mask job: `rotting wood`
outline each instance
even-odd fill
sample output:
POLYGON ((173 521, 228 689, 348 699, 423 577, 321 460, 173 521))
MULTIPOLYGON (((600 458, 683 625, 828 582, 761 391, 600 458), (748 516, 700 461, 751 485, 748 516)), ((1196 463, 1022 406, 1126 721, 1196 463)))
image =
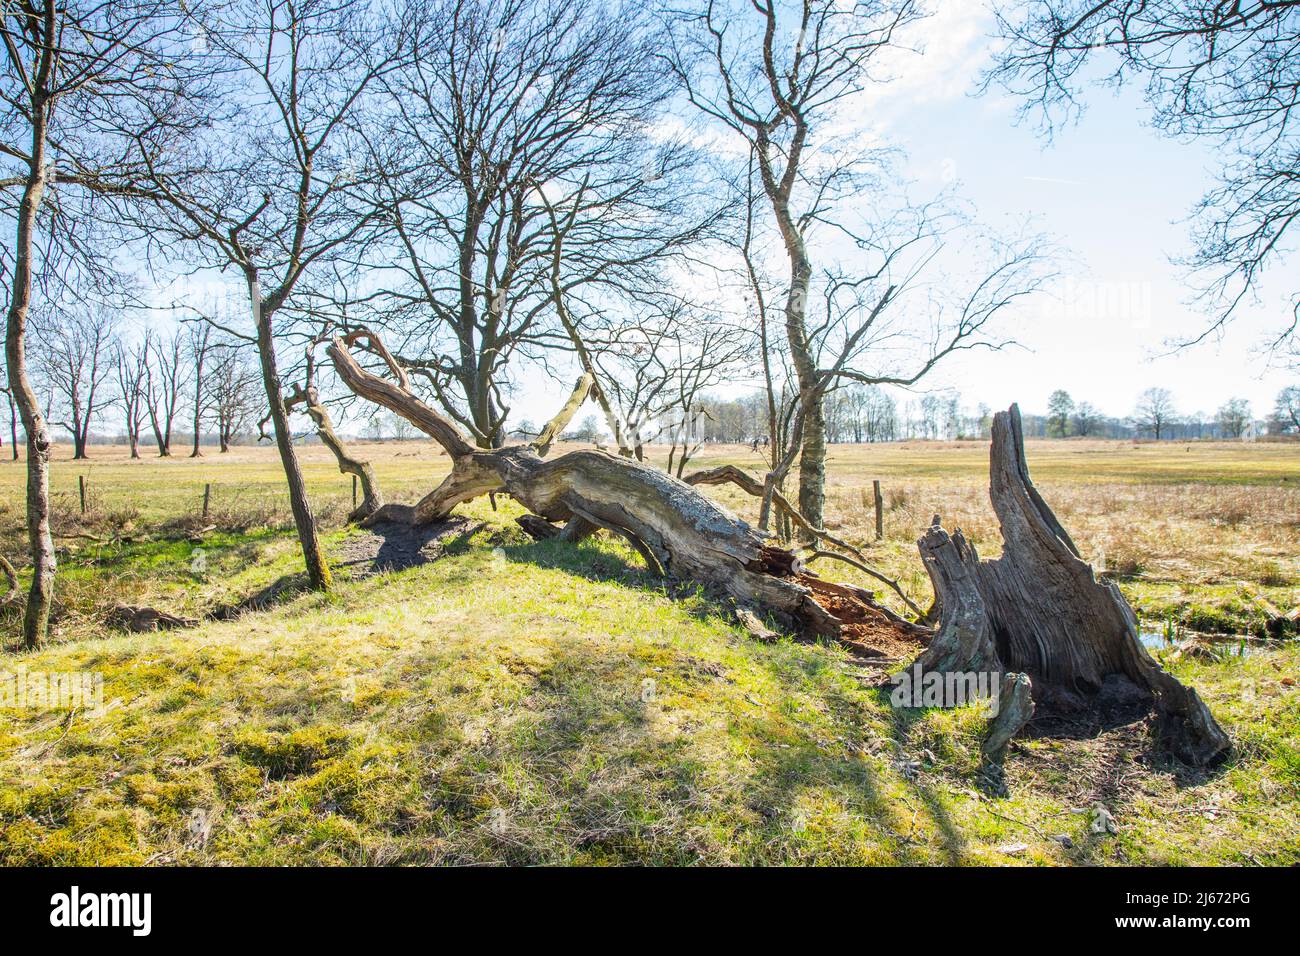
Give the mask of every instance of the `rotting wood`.
MULTIPOLYGON (((1136 617, 1114 583, 1098 579, 1030 480, 1025 458, 1019 411, 1015 405, 993 419, 989 494, 1002 531, 1003 549, 997 560, 982 560, 959 530, 950 535, 936 524, 921 539, 918 546, 938 598, 940 617, 934 640, 917 661, 923 671, 1025 674, 1030 682, 1033 705, 1051 714, 1072 715, 1133 706, 1154 709, 1161 739, 1169 751, 1188 764, 1206 767, 1226 757, 1231 743, 1197 693, 1166 672, 1141 644, 1136 617)), ((996 732, 1011 739, 1004 721, 996 732)), ((997 756, 1005 746, 1005 741, 989 749, 997 756)))

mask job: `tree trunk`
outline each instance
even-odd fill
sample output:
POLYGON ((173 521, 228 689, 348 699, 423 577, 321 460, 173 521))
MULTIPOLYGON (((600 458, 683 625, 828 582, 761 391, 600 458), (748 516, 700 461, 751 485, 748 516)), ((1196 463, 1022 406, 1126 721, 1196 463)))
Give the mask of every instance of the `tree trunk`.
POLYGON ((302 402, 305 410, 316 426, 318 435, 323 443, 335 456, 341 473, 357 476, 362 489, 363 500, 348 516, 350 522, 361 521, 368 518, 384 505, 384 500, 372 467, 369 462, 353 457, 336 433, 327 410, 320 401, 317 390, 313 385, 306 388, 296 388, 286 401, 286 409, 302 402))
POLYGON ((332 575, 318 537, 316 521, 311 509, 300 464, 293 448, 276 360, 272 326, 273 312, 265 310, 256 273, 248 274, 250 297, 257 334, 257 345, 263 381, 279 453, 286 476, 291 506, 310 584, 315 590, 328 590, 332 584, 332 575))
POLYGON ((202 341, 195 349, 195 391, 193 411, 193 443, 190 458, 201 457, 201 431, 203 379, 204 366, 207 354, 207 345, 210 328, 205 326, 202 341))
POLYGON ((47 634, 57 564, 50 526, 49 461, 52 442, 46 418, 42 414, 29 377, 26 355, 26 329, 32 294, 33 249, 37 212, 47 184, 46 125, 48 121, 48 104, 39 93, 34 98, 32 148, 29 170, 18 209, 5 345, 8 380, 27 436, 27 485, 26 520, 33 572, 24 618, 22 643, 25 648, 34 649, 43 642, 47 634))
POLYGON ((1163 743, 1184 762, 1198 766, 1213 764, 1228 754, 1230 742, 1197 694, 1163 670, 1143 647, 1133 612, 1114 583, 1097 579, 1028 477, 1018 408, 1013 406, 993 419, 990 495, 1004 541, 1001 557, 982 561, 959 531, 950 536, 935 524, 918 543, 941 608, 940 623, 930 647, 917 662, 922 672, 1024 674, 1040 713, 1064 717, 1107 714, 1121 720, 1154 708, 1163 743))
POLYGON ((398 414, 435 439, 453 460, 452 473, 413 508, 388 504, 370 520, 403 518, 419 524, 444 519, 456 505, 484 494, 506 491, 544 521, 607 529, 627 539, 653 570, 680 580, 696 581, 728 595, 742 606, 759 609, 804 632, 855 642, 853 627, 868 619, 914 643, 919 631, 877 606, 866 591, 819 584, 790 551, 768 546, 753 529, 689 485, 653 467, 628 458, 595 450, 574 451, 549 462, 544 456, 590 389, 591 376, 583 376, 566 406, 532 443, 488 451, 476 448, 449 420, 408 391, 405 375, 378 342, 371 341, 398 379, 396 383, 363 370, 349 352, 350 341, 335 337, 327 350, 341 380, 355 393, 398 414))

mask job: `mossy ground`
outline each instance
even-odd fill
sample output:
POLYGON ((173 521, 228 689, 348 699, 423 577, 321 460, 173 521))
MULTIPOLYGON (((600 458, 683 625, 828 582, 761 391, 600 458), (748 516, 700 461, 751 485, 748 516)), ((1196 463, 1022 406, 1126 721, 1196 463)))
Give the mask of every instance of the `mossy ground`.
MULTIPOLYGON (((996 801, 981 793, 975 771, 984 719, 975 709, 895 711, 869 672, 832 646, 754 642, 703 596, 668 595, 619 543, 536 544, 513 529, 511 503, 466 509, 484 526, 437 561, 407 570, 345 580, 328 596, 294 589, 301 558, 279 512, 239 522, 224 514, 219 529, 188 540, 199 520, 177 521, 178 481, 158 482, 157 470, 181 463, 112 465, 161 489, 123 521, 103 502, 85 525, 105 541, 69 540, 60 580, 62 608, 55 642, 37 653, 5 653, 0 671, 102 673, 108 712, 0 709, 0 864, 656 863, 1289 864, 1300 862, 1300 649, 1293 641, 1217 661, 1170 659, 1170 669, 1197 688, 1235 741, 1234 757, 1214 772, 1193 772, 1153 755, 1141 725, 1074 739, 1043 737, 1017 741, 1007 762, 1010 797, 996 801), (183 631, 132 636, 104 629, 102 612, 116 600, 143 600, 188 613, 249 596, 286 579, 269 609, 183 631), (1093 834, 1088 809, 1100 802, 1115 816, 1117 834, 1093 834)), ((960 513, 974 478, 953 476, 934 486, 891 480, 912 497, 889 512, 900 531, 875 552, 908 572, 903 529, 916 509, 960 513)), ((311 475, 335 549, 348 532, 336 526, 343 480, 314 463, 311 475)), ((1052 503, 1067 499, 1067 526, 1090 528, 1083 493, 1058 479, 1052 503)), ((428 487, 431 455, 420 461, 423 479, 392 453, 383 466, 412 492, 428 487)), ((832 488, 844 508, 857 473, 832 488)), ((1131 597, 1144 586, 1141 572, 1120 579, 1131 597)), ((12 508, 2 520, 7 551, 18 515, 12 508)), ((1208 585, 1182 581, 1204 601, 1208 585)), ((1237 536, 1260 538, 1246 519, 1237 536)))

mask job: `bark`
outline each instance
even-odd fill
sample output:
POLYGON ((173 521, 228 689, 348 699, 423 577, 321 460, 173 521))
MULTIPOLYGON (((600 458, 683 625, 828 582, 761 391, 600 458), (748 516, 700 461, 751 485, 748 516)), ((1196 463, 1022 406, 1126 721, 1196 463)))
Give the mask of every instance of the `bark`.
POLYGON ((321 441, 335 456, 341 473, 355 475, 362 487, 363 499, 348 517, 349 522, 361 521, 369 517, 384 505, 384 500, 372 467, 370 463, 352 456, 336 432, 327 410, 320 401, 317 389, 313 385, 305 388, 299 387, 284 401, 287 409, 301 403, 315 425, 321 441))
POLYGON ((822 396, 823 386, 807 330, 807 306, 813 265, 800 226, 790 207, 793 178, 807 134, 807 127, 802 115, 795 113, 789 117, 794 126, 785 173, 778 181, 772 167, 772 146, 766 130, 760 131, 756 143, 761 180, 772 207, 790 264, 790 284, 785 307, 786 333, 804 415, 799 462, 799 510, 815 526, 824 524, 825 426, 822 396))
POLYGON ((257 336, 257 347, 262 376, 278 450, 286 476, 291 506, 310 584, 315 590, 328 590, 332 584, 332 575, 318 536, 316 521, 311 509, 300 464, 293 446, 276 358, 272 326, 273 311, 265 308, 255 271, 250 270, 247 277, 257 336))
POLYGON ((11 459, 17 461, 19 457, 17 434, 18 411, 14 399, 12 389, 6 389, 6 394, 8 402, 10 415, 11 449, 11 459))
MULTIPOLYGON (((942 610, 934 640, 918 662, 923 671, 1025 674, 1039 711, 1062 715, 1137 707, 1154 708, 1162 743, 1183 762, 1202 767, 1225 758, 1231 743, 1198 695, 1162 669, 1141 644, 1135 616, 1114 583, 1097 579, 1028 476, 1018 408, 996 415, 992 432, 990 495, 1004 541, 1001 557, 983 561, 959 531, 950 536, 935 524, 918 543, 942 610)), ((1007 732, 1004 720, 997 733, 1007 732)))
POLYGON ((204 368, 209 349, 210 327, 205 324, 200 337, 196 336, 192 344, 195 364, 194 371, 193 438, 192 450, 189 458, 202 457, 201 444, 202 412, 203 408, 204 368))
POLYGON ((47 185, 48 167, 46 135, 50 103, 39 85, 32 99, 32 148, 30 164, 16 218, 16 232, 5 345, 8 381, 27 436, 27 487, 26 520, 33 572, 24 618, 22 643, 25 648, 36 648, 47 636, 57 562, 50 528, 49 463, 52 442, 48 425, 30 381, 26 353, 26 330, 32 295, 34 240, 37 213, 47 185))

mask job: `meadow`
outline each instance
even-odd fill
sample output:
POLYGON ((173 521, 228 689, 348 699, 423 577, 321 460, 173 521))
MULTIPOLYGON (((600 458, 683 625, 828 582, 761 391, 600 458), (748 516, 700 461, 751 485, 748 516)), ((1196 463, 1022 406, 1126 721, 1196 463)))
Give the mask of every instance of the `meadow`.
MULTIPOLYGON (((60 448, 52 476, 61 570, 53 640, 40 652, 14 652, 15 610, 0 611, 5 644, 0 671, 102 673, 106 713, 0 708, 0 863, 805 863, 1300 863, 1300 712, 1294 632, 1276 623, 1300 603, 1300 444, 1028 442, 1033 479, 1090 562, 1121 585, 1169 668, 1200 691, 1234 740, 1234 757, 1215 771, 1191 771, 1152 751, 1144 725, 1017 740, 1008 761, 1009 798, 991 799, 974 779, 984 719, 975 709, 896 711, 878 685, 884 675, 829 645, 754 641, 708 595, 674 590, 643 572, 637 556, 617 542, 533 543, 512 522, 521 510, 508 499, 474 501, 431 561, 400 570, 380 570, 355 556, 367 535, 344 526, 352 488, 321 446, 302 446, 308 482, 342 580, 332 594, 303 593, 279 465, 271 448, 131 462, 121 448, 95 447, 83 463, 60 448), (202 619, 198 628, 130 635, 105 624, 114 606, 125 601, 202 619), (1118 832, 1094 832, 1096 805, 1114 815, 1118 832), (1199 632, 1216 639, 1179 644, 1199 632)), ((976 441, 831 447, 827 525, 857 543, 923 607, 931 597, 914 541, 936 513, 993 556, 1000 540, 987 500, 987 446, 976 441), (874 542, 871 482, 883 482, 885 539, 874 542)), ((416 500, 449 468, 428 442, 363 444, 389 500, 416 500)), ((0 551, 21 566, 23 468, 0 462, 0 551)), ((733 463, 760 472, 759 456, 740 446, 705 448, 691 467, 733 463)), ((755 504, 733 488, 706 489, 749 517, 755 504)), ((823 576, 854 581, 852 568, 818 565, 823 576)))

